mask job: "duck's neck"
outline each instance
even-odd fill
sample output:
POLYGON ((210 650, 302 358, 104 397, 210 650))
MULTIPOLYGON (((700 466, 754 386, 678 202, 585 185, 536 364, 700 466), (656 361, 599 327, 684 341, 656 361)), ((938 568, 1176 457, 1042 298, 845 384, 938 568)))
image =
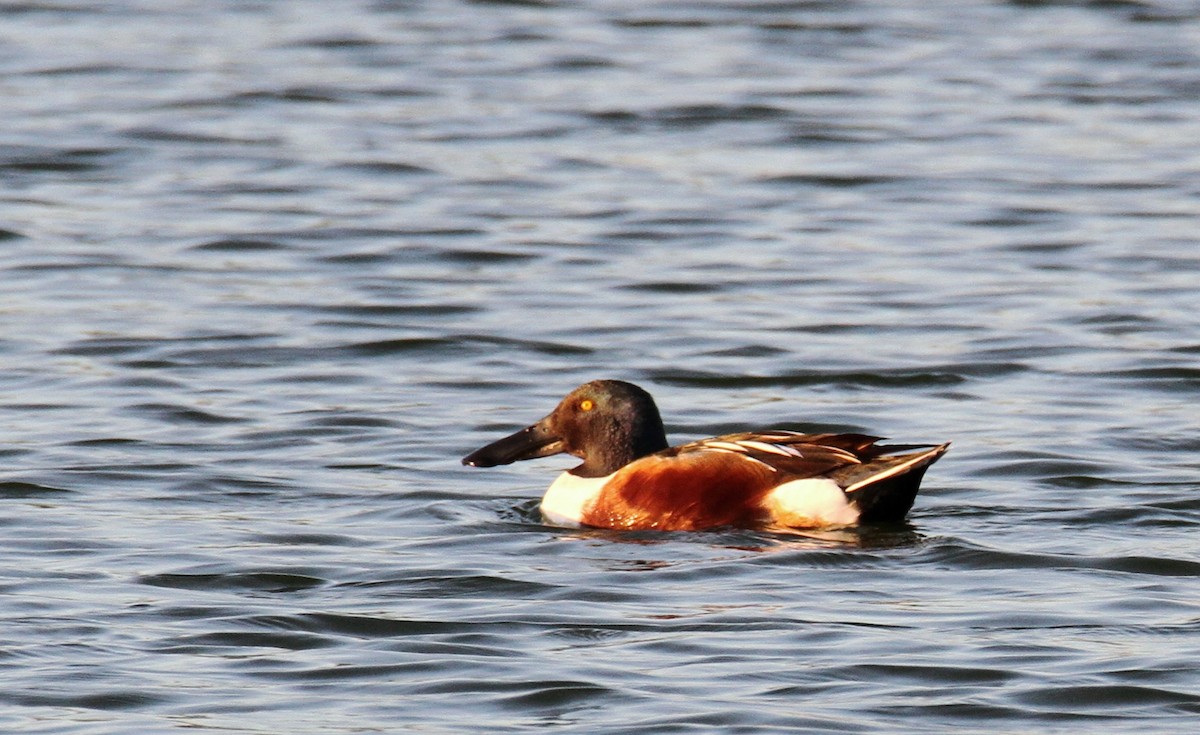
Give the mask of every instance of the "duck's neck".
POLYGON ((570 471, 581 477, 602 477, 613 473, 636 460, 667 448, 665 432, 660 419, 656 415, 631 423, 614 425, 587 448, 584 463, 570 471))

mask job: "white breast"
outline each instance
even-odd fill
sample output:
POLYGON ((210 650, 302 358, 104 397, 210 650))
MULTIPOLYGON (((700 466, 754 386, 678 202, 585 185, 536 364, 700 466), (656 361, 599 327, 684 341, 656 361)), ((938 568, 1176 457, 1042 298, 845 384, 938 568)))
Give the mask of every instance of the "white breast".
POLYGON ((572 527, 582 526, 582 519, 585 513, 594 503, 604 485, 613 475, 596 478, 585 478, 574 475, 569 472, 563 472, 549 488, 542 499, 540 509, 547 522, 556 525, 572 527))
POLYGON ((766 499, 766 505, 777 524, 801 528, 852 526, 857 523, 860 513, 857 507, 850 503, 845 493, 835 481, 824 478, 808 478, 784 483, 773 490, 766 499))

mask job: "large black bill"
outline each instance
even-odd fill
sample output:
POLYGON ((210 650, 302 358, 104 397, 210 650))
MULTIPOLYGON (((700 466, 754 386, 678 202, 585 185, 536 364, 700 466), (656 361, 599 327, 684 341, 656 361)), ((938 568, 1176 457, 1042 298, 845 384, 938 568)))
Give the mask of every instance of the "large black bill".
POLYGON ((516 461, 548 456, 564 451, 561 440, 546 429, 543 421, 528 427, 479 449, 463 458, 462 463, 469 466, 480 467, 489 467, 510 464, 516 461))

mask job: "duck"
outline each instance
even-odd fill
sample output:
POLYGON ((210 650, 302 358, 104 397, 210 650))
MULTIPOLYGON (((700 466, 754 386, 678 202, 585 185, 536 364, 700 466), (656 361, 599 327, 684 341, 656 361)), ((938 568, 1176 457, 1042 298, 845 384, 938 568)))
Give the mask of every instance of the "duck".
POLYGON ((784 429, 727 434, 669 447, 658 406, 646 390, 622 380, 594 380, 575 388, 538 422, 471 452, 461 460, 465 466, 487 468, 565 453, 583 462, 559 475, 544 494, 539 509, 550 525, 621 530, 692 531, 719 528, 835 529, 903 521, 913 505, 926 470, 948 450, 950 444, 879 445, 883 438, 854 433, 805 434, 784 429))

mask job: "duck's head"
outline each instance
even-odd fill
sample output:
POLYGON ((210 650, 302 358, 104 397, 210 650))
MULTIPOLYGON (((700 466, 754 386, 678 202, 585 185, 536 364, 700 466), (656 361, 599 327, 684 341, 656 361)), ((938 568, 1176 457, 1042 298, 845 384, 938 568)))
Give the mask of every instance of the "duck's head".
POLYGON ((570 470, 574 474, 585 477, 602 477, 639 458, 666 448, 667 444, 661 417, 651 396, 637 385, 617 380, 600 380, 587 383, 570 392, 547 417, 528 427, 479 449, 462 459, 463 464, 478 467, 492 467, 517 461, 566 453, 584 459, 583 464, 570 470))

